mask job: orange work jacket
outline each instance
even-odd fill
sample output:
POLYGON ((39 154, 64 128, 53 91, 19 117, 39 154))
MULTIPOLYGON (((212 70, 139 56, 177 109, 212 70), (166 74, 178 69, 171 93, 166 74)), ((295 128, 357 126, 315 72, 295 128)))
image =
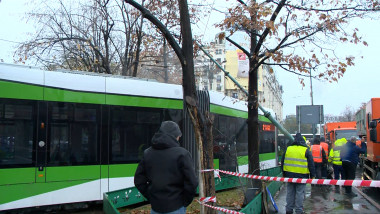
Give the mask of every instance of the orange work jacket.
POLYGON ((328 159, 329 155, 328 151, 328 147, 329 147, 327 143, 325 142, 320 142, 320 144, 325 152, 326 156, 326 159, 328 159))
POLYGON ((322 151, 323 147, 320 145, 312 145, 311 148, 311 150, 314 162, 317 163, 322 163, 322 151))

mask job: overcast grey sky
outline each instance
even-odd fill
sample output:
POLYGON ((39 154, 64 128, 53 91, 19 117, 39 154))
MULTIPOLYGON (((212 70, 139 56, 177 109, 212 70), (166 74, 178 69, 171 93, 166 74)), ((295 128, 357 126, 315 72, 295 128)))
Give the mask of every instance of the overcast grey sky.
MULTIPOLYGON (((349 68, 343 77, 338 82, 330 83, 321 81, 313 80, 313 100, 315 105, 323 105, 325 114, 339 115, 345 110, 346 106, 351 106, 355 111, 364 102, 368 102, 371 97, 380 97, 380 91, 379 86, 380 82, 379 59, 380 42, 378 42, 380 35, 380 21, 367 19, 355 22, 351 25, 359 27, 361 34, 368 43, 368 47, 361 45, 348 45, 340 47, 339 51, 346 52, 350 52, 350 55, 359 56, 363 56, 363 59, 358 57, 355 61, 355 66, 349 68)), ((32 26, 21 19, 27 9, 24 5, 25 0, 2 0, 0 4, 0 59, 7 63, 13 63, 12 56, 16 42, 20 42, 27 37, 26 33, 33 30, 32 26)), ((296 113, 296 105, 307 105, 311 104, 309 79, 305 79, 306 84, 304 88, 299 83, 298 76, 281 70, 276 70, 279 81, 283 86, 284 92, 283 96, 284 104, 284 116, 296 113)), ((209 16, 202 19, 193 27, 193 33, 198 34, 205 34, 203 37, 204 41, 212 41, 219 30, 213 27, 214 23, 225 17, 220 13, 213 11, 209 16)), ((226 3, 221 0, 203 0, 221 10, 226 7, 226 3)))
MULTIPOLYGON (((379 43, 380 33, 380 20, 365 19, 355 21, 350 25, 359 28, 359 34, 363 36, 363 40, 368 42, 368 46, 360 45, 341 45, 337 50, 338 52, 347 53, 356 57, 355 66, 349 67, 344 76, 337 82, 330 83, 325 81, 312 80, 313 90, 313 101, 314 105, 324 105, 324 114, 331 114, 335 116, 341 115, 347 106, 352 107, 355 112, 363 102, 367 103, 371 97, 380 97, 380 69, 378 63, 379 59, 380 41, 379 43)), ((310 86, 309 78, 305 78, 305 88, 300 83, 297 75, 278 69, 275 70, 279 81, 283 86, 284 92, 283 96, 284 104, 283 112, 284 117, 291 114, 296 114, 296 105, 311 105, 310 86)), ((211 19, 204 19, 198 23, 199 27, 195 26, 194 29, 208 29, 199 32, 208 32, 203 38, 213 39, 215 34, 219 32, 218 28, 212 31, 212 24, 216 21, 222 19, 223 15, 214 11, 210 15, 211 19), (204 27, 205 23, 207 23, 207 27, 204 27)), ((219 1, 210 0, 204 2, 209 2, 219 10, 223 10, 226 6, 225 1, 219 1)))

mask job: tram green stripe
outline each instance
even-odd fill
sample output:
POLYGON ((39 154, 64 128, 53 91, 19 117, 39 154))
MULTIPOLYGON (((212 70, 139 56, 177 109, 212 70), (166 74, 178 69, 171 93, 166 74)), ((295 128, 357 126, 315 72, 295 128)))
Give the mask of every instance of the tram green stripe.
POLYGON ((248 113, 244 111, 234 109, 220 106, 219 105, 211 104, 210 105, 210 112, 213 113, 229 116, 244 118, 248 118, 248 113))
MULTIPOLYGON (((276 158, 276 154, 274 153, 262 153, 264 154, 259 154, 259 161, 264 161, 274 159, 276 158)), ((248 160, 248 156, 241 156, 239 157, 238 158, 238 164, 239 166, 243 165, 247 165, 249 161, 248 160)))
MULTIPOLYGON (((236 117, 244 118, 248 118, 248 112, 243 111, 230 108, 226 107, 219 106, 214 104, 211 104, 210 107, 210 112, 213 113, 229 116, 236 117)), ((271 121, 267 118, 265 116, 259 115, 258 116, 259 121, 267 122, 271 123, 271 121)))
POLYGON ((109 166, 107 165, 101 165, 101 179, 107 179, 109 176, 109 166))
POLYGON ((10 169, 0 169, 0 185, 5 185, 19 183, 31 183, 35 182, 35 177, 36 169, 34 168, 14 168, 10 169))
POLYGON ((100 165, 93 165, 89 166, 78 166, 64 167, 66 166, 58 167, 47 167, 46 170, 46 181, 49 182, 63 181, 80 180, 93 180, 100 179, 100 165))
POLYGON ((138 164, 116 164, 114 165, 109 165, 109 178, 126 177, 133 177, 136 171, 138 164))
POLYGON ((260 121, 267 122, 271 123, 271 121, 267 118, 264 116, 260 115, 258 116, 259 120, 260 121))
POLYGON ((133 106, 157 108, 183 109, 183 104, 182 100, 167 99, 163 98, 145 97, 122 95, 117 95, 111 94, 76 91, 46 87, 27 84, 10 82, 4 81, 0 81, 0 97, 18 99, 41 100, 63 102, 89 103, 92 104, 103 104, 127 106, 133 106))
POLYGON ((0 194, 0 204, 6 203, 30 197, 49 192, 81 184, 102 178, 130 177, 134 176, 138 164, 117 164, 113 165, 74 166, 52 167, 46 167, 46 178, 47 182, 35 183, 36 168, 26 168, 4 169, 0 169, 0 192, 5 194, 0 194), (104 174, 101 175, 101 169, 104 174))
POLYGON ((43 98, 43 88, 44 87, 25 84, 10 82, 4 81, 0 81, 0 97, 4 98, 23 99, 38 100, 42 100, 43 98))
POLYGON ((4 185, 0 186, 0 204, 2 204, 34 196, 52 191, 69 187, 89 182, 89 180, 78 180, 74 181, 57 182, 39 183, 18 184, 14 185, 4 185))
POLYGON ((51 88, 45 88, 44 92, 45 92, 44 96, 44 100, 50 101, 67 102, 85 103, 98 104, 105 104, 105 94, 86 92, 72 91, 68 90, 51 88))
POLYGON ((178 109, 182 109, 183 108, 183 104, 182 100, 165 99, 161 98, 143 97, 137 97, 121 95, 117 95, 107 94, 106 97, 106 104, 112 105, 133 106, 145 107, 160 108, 178 109))

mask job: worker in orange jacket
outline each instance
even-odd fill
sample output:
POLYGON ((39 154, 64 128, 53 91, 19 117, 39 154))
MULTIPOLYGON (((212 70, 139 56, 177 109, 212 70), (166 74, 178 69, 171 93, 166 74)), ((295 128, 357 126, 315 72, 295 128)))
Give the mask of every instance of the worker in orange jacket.
POLYGON ((329 148, 329 146, 327 142, 325 142, 325 138, 323 137, 321 137, 320 141, 320 145, 321 145, 325 153, 326 157, 326 163, 322 165, 322 171, 321 169, 322 178, 327 178, 327 164, 329 153, 328 154, 329 148))
POLYGON ((313 144, 311 147, 311 151, 313 158, 315 166, 316 173, 316 177, 317 179, 321 179, 322 177, 322 169, 323 165, 326 165, 328 160, 326 157, 326 154, 323 148, 320 144, 320 142, 319 138, 314 138, 313 143, 313 144))

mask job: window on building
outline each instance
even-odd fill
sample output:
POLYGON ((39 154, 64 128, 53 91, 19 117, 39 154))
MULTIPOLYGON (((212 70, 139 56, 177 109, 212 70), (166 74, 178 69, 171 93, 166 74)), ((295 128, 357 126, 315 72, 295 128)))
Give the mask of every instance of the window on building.
POLYGON ((217 75, 217 82, 221 82, 221 75, 217 75))
POLYGON ((234 92, 232 93, 232 97, 237 99, 238 97, 238 93, 234 92))

